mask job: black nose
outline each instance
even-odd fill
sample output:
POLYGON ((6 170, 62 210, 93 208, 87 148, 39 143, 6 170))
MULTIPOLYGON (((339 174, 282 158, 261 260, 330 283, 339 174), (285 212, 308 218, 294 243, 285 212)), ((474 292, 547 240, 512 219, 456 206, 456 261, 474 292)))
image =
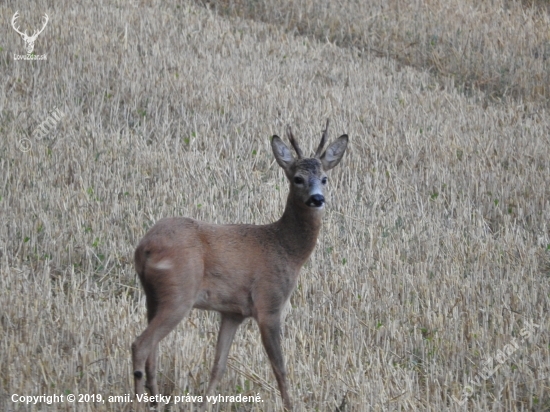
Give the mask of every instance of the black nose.
POLYGON ((310 197, 306 203, 307 206, 312 207, 320 207, 324 205, 325 201, 324 195, 316 194, 310 197))

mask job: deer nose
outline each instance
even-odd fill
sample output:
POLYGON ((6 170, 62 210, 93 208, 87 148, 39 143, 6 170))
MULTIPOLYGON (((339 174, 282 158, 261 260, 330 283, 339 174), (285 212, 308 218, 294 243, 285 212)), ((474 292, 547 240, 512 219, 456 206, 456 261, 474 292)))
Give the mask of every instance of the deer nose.
POLYGON ((325 201, 325 199, 323 195, 319 194, 314 194, 307 200, 306 205, 310 207, 320 207, 324 205, 325 201))

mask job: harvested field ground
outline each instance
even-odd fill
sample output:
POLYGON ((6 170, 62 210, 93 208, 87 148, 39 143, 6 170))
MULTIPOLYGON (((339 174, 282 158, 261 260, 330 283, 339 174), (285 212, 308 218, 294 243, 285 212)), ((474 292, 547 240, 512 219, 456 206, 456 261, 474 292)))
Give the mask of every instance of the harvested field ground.
MULTIPOLYGON (((25 404, 13 401, 12 395, 100 394, 104 397, 133 394, 130 344, 145 328, 145 300, 133 267, 133 251, 140 238, 159 218, 180 215, 217 223, 266 223, 279 219, 289 186, 272 155, 268 139, 290 123, 305 152, 314 153, 326 119, 331 118, 330 141, 347 132, 351 144, 341 164, 329 174, 330 198, 317 248, 301 273, 285 323, 283 346, 296 411, 550 411, 550 118, 548 114, 550 31, 545 2, 479 1, 391 1, 384 7, 347 0, 338 3, 276 0, 249 2, 100 1, 84 5, 66 0, 23 3, 9 0, 0 4, 0 206, 0 411, 136 411, 136 402, 25 404), (14 60, 14 54, 24 54, 24 42, 8 23, 18 10, 20 27, 30 33, 46 11, 51 19, 36 41, 34 53, 48 55, 44 61, 14 60), (53 110, 58 118, 43 136, 35 132, 53 110), (425 45, 436 21, 437 37, 430 52, 425 45), (412 40, 408 48, 401 42, 409 29, 412 40)), ((160 344, 159 383, 163 395, 203 395, 209 378, 218 326, 218 314, 195 310, 160 344)), ((226 373, 217 391, 220 395, 260 395, 262 403, 219 403, 213 411, 282 411, 282 403, 254 321, 246 321, 237 332, 226 373)), ((183 403, 158 410, 191 411, 193 406, 183 403)))

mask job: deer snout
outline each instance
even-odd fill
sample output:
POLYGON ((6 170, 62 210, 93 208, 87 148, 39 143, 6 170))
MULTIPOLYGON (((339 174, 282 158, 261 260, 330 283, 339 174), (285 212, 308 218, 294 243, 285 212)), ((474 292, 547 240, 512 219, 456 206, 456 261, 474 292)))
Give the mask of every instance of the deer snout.
POLYGON ((306 201, 306 205, 310 207, 321 207, 325 204, 325 199, 323 195, 319 194, 314 194, 306 201))

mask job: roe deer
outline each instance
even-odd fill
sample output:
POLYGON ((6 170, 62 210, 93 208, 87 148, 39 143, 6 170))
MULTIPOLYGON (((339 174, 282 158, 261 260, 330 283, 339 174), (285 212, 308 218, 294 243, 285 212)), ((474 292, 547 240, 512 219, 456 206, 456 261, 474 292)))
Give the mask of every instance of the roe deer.
MULTIPOLYGON (((218 311, 222 315, 213 367, 206 395, 213 393, 225 370, 228 354, 238 326, 248 317, 253 317, 258 323, 263 343, 277 381, 285 409, 292 410, 281 346, 281 313, 295 287, 299 271, 314 249, 320 228, 325 201, 323 190, 327 182, 326 172, 336 166, 342 158, 348 143, 348 135, 342 135, 323 152, 329 123, 328 119, 320 143, 313 158, 304 158, 290 128, 286 128, 288 138, 297 154, 297 159, 278 136, 272 136, 271 145, 276 161, 283 169, 290 183, 290 190, 282 217, 276 222, 265 225, 214 225, 187 218, 166 218, 157 222, 142 239, 135 252, 135 266, 146 295, 148 326, 132 345, 132 353, 136 395, 144 392, 144 368, 147 375, 146 385, 152 397, 158 395, 156 376, 158 344, 193 308, 218 311)), ((206 400, 201 407, 206 409, 206 400)))

